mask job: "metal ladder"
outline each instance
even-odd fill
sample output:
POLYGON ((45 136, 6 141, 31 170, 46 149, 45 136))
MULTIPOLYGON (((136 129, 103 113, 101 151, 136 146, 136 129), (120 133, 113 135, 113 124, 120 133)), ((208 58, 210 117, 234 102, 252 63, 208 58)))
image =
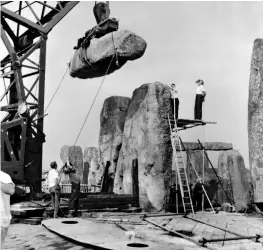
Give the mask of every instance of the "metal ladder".
POLYGON ((180 192, 181 194, 184 211, 185 213, 190 212, 194 213, 194 210, 192 202, 191 193, 189 186, 186 170, 186 166, 184 158, 183 159, 182 147, 178 133, 178 127, 177 129, 176 119, 174 122, 174 127, 172 130, 170 119, 168 114, 168 119, 170 127, 170 136, 172 144, 173 152, 173 159, 175 164, 178 180, 180 188, 180 192))

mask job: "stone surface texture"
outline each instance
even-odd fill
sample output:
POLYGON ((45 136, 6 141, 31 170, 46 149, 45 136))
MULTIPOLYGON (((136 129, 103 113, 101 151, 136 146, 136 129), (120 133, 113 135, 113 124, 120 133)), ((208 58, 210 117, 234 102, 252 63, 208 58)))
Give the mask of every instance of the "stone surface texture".
MULTIPOLYGON (((237 211, 243 210, 253 199, 253 186, 252 181, 251 174, 249 170, 245 168, 244 160, 240 153, 236 150, 228 150, 230 151, 221 152, 218 161, 218 173, 222 178, 222 182, 224 189, 232 204, 234 204, 237 211)), ((219 187, 217 200, 221 204, 228 201, 225 196, 221 187, 219 187)))
POLYGON ((88 178, 87 182, 89 187, 91 191, 99 191, 98 188, 97 188, 91 185, 99 185, 101 184, 101 180, 104 172, 102 171, 104 170, 101 166, 100 161, 101 163, 99 152, 97 148, 95 147, 86 147, 84 150, 84 166, 89 169, 88 178))
POLYGON ((263 39, 256 39, 254 43, 251 65, 249 88, 248 114, 248 132, 249 152, 249 156, 250 168, 252 172, 252 176, 255 183, 255 202, 263 202, 263 39))
POLYGON ((167 114, 171 112, 170 101, 170 91, 168 86, 158 82, 143 85, 135 90, 126 116, 123 137, 123 142, 118 161, 114 185, 114 192, 119 193, 132 194, 132 159, 138 158, 139 194, 140 206, 146 211, 161 211, 166 209, 169 196, 169 187, 171 179, 172 148, 170 140, 170 133, 167 114))
POLYGON ((125 119, 126 115, 131 99, 127 97, 114 96, 107 98, 104 102, 103 107, 100 116, 100 126, 99 145, 99 149, 102 163, 105 168, 107 161, 109 161, 110 165, 108 175, 109 173, 109 177, 112 181, 114 180, 116 168, 120 150, 122 145, 123 133, 125 119))
POLYGON ((147 45, 145 40, 139 36, 127 30, 119 30, 105 35, 99 39, 95 38, 91 39, 90 44, 88 48, 79 48, 74 54, 71 60, 69 73, 73 77, 84 79, 104 76, 106 71, 108 75, 116 70, 120 69, 128 60, 134 60, 138 59, 143 56, 146 49, 147 45), (112 61, 114 55, 117 55, 118 64, 115 59, 112 61))
MULTIPOLYGON (((60 156, 63 163, 64 164, 68 159, 73 165, 73 166, 77 168, 77 174, 81 181, 83 178, 83 157, 82 148, 79 146, 67 146, 67 145, 62 147, 60 156)), ((61 182, 66 181, 68 181, 67 175, 66 177, 65 174, 61 182)))
MULTIPOLYGON (((183 157, 187 167, 187 174, 189 183, 195 184, 197 180, 196 174, 192 165, 193 164, 198 175, 203 178, 203 167, 204 169, 204 182, 206 185, 206 191, 211 202, 217 201, 221 204, 224 202, 230 202, 235 205, 237 211, 243 210, 247 204, 251 204, 254 200, 253 189, 253 184, 250 170, 245 167, 243 158, 237 150, 226 150, 222 149, 217 151, 207 151, 210 161, 213 155, 213 160, 212 162, 215 172, 204 155, 202 150, 193 150, 187 151, 190 157, 190 161, 185 152, 183 152, 183 157), (216 170, 218 176, 222 177, 221 181, 223 189, 215 173, 216 170), (204 166, 202 165, 204 160, 204 166)), ((207 200, 205 200, 205 206, 210 206, 207 200)))

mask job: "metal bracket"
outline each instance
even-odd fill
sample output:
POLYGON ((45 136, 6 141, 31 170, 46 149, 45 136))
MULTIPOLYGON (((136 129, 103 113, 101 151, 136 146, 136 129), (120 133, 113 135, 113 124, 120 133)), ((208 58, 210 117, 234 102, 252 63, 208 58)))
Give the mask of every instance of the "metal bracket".
POLYGON ((206 244, 208 242, 206 238, 201 238, 203 239, 198 241, 200 242, 202 247, 206 247, 205 243, 206 244))

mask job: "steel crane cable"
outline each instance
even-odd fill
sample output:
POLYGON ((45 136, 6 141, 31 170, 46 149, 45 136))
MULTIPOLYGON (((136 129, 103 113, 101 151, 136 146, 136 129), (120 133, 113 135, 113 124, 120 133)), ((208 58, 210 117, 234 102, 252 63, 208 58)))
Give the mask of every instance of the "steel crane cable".
POLYGON ((54 98, 62 84, 63 81, 69 69, 69 63, 68 66, 59 84, 57 88, 49 102, 44 112, 45 113, 54 99, 54 98))
MULTIPOLYGON (((117 59, 117 52, 114 44, 113 43, 115 51, 115 52, 112 57, 108 67, 103 78, 101 83, 94 98, 92 103, 87 114, 83 123, 80 130, 74 143, 73 147, 75 147, 76 144, 83 129, 88 118, 92 108, 95 102, 98 95, 103 84, 109 70, 115 56, 116 56, 117 59)), ((60 183, 63 172, 60 173, 58 184, 59 183, 60 183)), ((59 208, 64 216, 67 217, 62 210, 62 209, 59 203, 59 208)), ((74 151, 71 151, 69 156, 68 157, 69 160, 69 157, 72 153, 74 151)))
POLYGON ((80 130, 74 143, 73 147, 75 146, 83 129, 86 122, 88 118, 92 108, 98 95, 103 84, 107 74, 109 70, 113 60, 116 54, 117 53, 113 54, 112 58, 108 67, 101 83, 94 98, 89 110, 82 125, 80 130))

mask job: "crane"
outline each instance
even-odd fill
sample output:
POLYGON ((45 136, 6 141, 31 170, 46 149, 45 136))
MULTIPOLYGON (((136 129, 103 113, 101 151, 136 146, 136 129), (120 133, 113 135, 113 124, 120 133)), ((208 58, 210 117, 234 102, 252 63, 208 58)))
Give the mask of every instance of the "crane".
MULTIPOLYGON (((75 1, 67 1, 47 2, 35 1, 31 2, 25 1, 14 2, 10 1, 1 1, 1 37, 6 49, 8 53, 1 61, 1 78, 5 88, 1 96, 1 111, 6 112, 1 121, 1 169, 10 175, 15 182, 33 185, 35 192, 41 192, 42 160, 43 143, 45 142, 45 135, 43 129, 44 122, 45 84, 46 62, 46 52, 48 35, 52 30, 79 2, 75 1), (33 19, 29 18, 29 11, 33 19)), ((93 11, 98 25, 109 17, 109 2, 95 2, 93 11)), ((104 23, 102 35, 113 30, 104 23)))

